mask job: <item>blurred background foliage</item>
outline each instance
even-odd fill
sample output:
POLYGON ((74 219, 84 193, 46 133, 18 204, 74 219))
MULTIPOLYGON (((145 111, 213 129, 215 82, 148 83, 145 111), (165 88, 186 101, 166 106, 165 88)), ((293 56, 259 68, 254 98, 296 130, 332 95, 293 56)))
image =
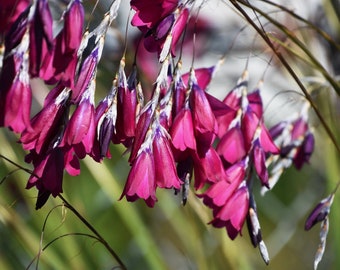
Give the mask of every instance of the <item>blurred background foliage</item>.
MULTIPOLYGON (((180 197, 170 190, 157 190, 158 203, 150 210, 143 201, 131 203, 119 199, 129 168, 124 148, 120 146, 111 146, 112 159, 104 161, 100 165, 88 158, 81 162, 81 174, 77 177, 64 176, 63 196, 107 241, 129 269, 243 269, 312 269, 314 257, 319 241, 319 225, 306 233, 303 228, 305 220, 313 206, 332 191, 339 179, 339 153, 317 117, 312 115, 316 138, 316 148, 311 162, 300 171, 293 169, 286 171, 272 191, 261 197, 258 186, 254 188, 263 235, 271 260, 267 267, 251 244, 245 227, 242 236, 231 242, 224 230, 212 228, 208 223, 211 219, 211 213, 191 191, 187 205, 182 206, 180 197)), ((25 190, 28 174, 2 158, 0 165, 0 269, 119 269, 117 263, 98 241, 80 234, 91 234, 87 227, 67 208, 59 198, 51 199, 39 212, 34 209, 37 193, 35 189, 25 190), (51 244, 37 258, 40 246, 44 247, 54 240, 51 244)), ((268 16, 282 25, 276 25, 259 13, 254 17, 255 12, 245 7, 255 1, 238 1, 255 22, 261 21, 274 43, 281 45, 281 52, 304 84, 337 142, 340 143, 340 132, 339 119, 340 109, 339 94, 320 68, 299 45, 294 38, 298 39, 339 86, 340 62, 339 42, 340 38, 340 21, 339 0, 309 1, 280 1, 287 10, 264 1, 256 1, 256 7, 263 7, 268 16), (317 33, 317 28, 329 34, 332 43, 317 33), (314 26, 307 26, 300 18, 308 19, 314 26), (284 32, 281 26, 286 26, 289 32, 284 32), (293 17, 294 13, 302 17, 293 17)), ((273 54, 259 36, 228 1, 206 1, 200 14, 211 24, 208 43, 204 43, 205 53, 195 59, 195 67, 214 65, 221 55, 227 51, 226 60, 209 88, 216 96, 221 97, 233 86, 243 70, 248 57, 252 86, 261 78, 273 54)), ((266 113, 267 120, 273 124, 296 111, 300 104, 300 95, 288 93, 273 97, 280 91, 290 90, 301 91, 278 60, 274 56, 265 76, 264 99, 268 106, 266 113)), ((124 31, 129 11, 128 1, 122 1, 121 11, 108 37, 98 76, 97 95, 98 101, 109 89, 123 50, 124 31)), ((337 193, 330 216, 330 228, 325 255, 318 269, 340 269, 340 234, 339 230, 340 214, 340 199, 337 193)), ((5 129, 0 129, 0 154, 21 165, 30 168, 24 162, 25 153, 17 142, 19 138, 5 129)), ((92 15, 89 15, 96 1, 84 1, 90 26, 95 26, 111 2, 101 0, 92 15)), ((60 8, 68 1, 50 1, 57 19, 60 8)), ((38 92, 35 106, 38 111, 42 93, 38 92)), ((130 27, 128 36, 132 39, 138 34, 130 27)), ((133 47, 129 48, 133 60, 133 47)))

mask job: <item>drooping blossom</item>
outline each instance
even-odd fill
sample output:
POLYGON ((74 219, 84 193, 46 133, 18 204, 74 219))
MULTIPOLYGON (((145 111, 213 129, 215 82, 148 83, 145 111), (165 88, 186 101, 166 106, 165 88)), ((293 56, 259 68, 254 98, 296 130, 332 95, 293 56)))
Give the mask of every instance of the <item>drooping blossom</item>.
POLYGON ((29 80, 29 68, 28 51, 29 41, 28 32, 26 32, 21 42, 9 53, 4 55, 6 56, 4 60, 3 67, 0 72, 0 126, 6 126, 18 133, 22 132, 27 127, 29 127, 31 103, 32 95, 29 80))
POLYGON ((298 115, 294 115, 291 119, 282 121, 277 124, 270 129, 269 132, 277 145, 279 146, 279 155, 268 160, 272 167, 269 178, 269 185, 271 189, 277 182, 282 172, 293 164, 297 169, 301 169, 304 164, 309 162, 309 161, 314 149, 314 137, 313 132, 308 123, 308 114, 309 104, 305 103, 298 115))
POLYGON ((55 39, 54 49, 51 54, 47 55, 44 60, 40 75, 47 82, 52 84, 60 81, 66 87, 73 89, 75 80, 77 63, 78 62, 77 53, 79 47, 82 39, 84 16, 84 9, 80 0, 72 0, 68 6, 62 17, 64 24, 60 32, 55 39))
POLYGON ((181 4, 180 5, 178 0, 165 0, 167 1, 158 0, 150 2, 145 0, 139 1, 131 0, 131 6, 136 12, 132 20, 132 25, 136 26, 141 30, 145 37, 144 44, 147 50, 153 52, 158 52, 160 56, 161 63, 169 53, 175 56, 175 47, 184 29, 189 17, 189 10, 181 4))
POLYGON ((45 153, 51 149, 57 147, 61 142, 64 133, 64 129, 68 118, 69 105, 68 103, 70 95, 70 89, 57 86, 51 90, 45 100, 43 108, 32 119, 30 123, 30 127, 27 128, 22 132, 20 140, 25 150, 34 150, 38 154, 45 153))
POLYGON ((34 4, 34 11, 31 19, 30 20, 30 26, 29 30, 30 36, 30 46, 29 61, 30 73, 32 77, 39 77, 39 73, 41 72, 41 67, 43 60, 47 55, 51 54, 54 48, 53 37, 53 32, 52 28, 53 20, 49 5, 47 0, 37 0, 34 4))
POLYGON ((228 235, 233 241, 236 237, 241 231, 247 215, 249 207, 249 193, 248 188, 245 184, 241 184, 241 185, 231 196, 227 201, 221 208, 214 211, 214 218, 210 223, 215 227, 220 228, 225 227, 227 231, 228 235))
POLYGON ((11 27, 14 22, 20 15, 28 6, 30 2, 29 0, 19 0, 15 1, 9 0, 4 0, 0 2, 0 37, 5 35, 6 33, 11 27), (10 14, 12 16, 7 16, 10 14))

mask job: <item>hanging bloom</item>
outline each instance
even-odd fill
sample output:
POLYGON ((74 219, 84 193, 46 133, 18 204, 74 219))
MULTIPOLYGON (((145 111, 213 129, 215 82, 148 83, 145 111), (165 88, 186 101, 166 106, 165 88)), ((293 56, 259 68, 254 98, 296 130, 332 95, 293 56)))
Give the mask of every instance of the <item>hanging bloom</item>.
POLYGON ((121 199, 125 196, 128 201, 132 202, 140 198, 145 200, 146 204, 152 208, 157 200, 155 190, 156 192, 155 169, 154 159, 150 148, 146 148, 137 156, 133 163, 130 171, 122 194, 120 198, 121 199))
POLYGON ((225 227, 229 236, 233 241, 239 233, 240 233, 246 218, 248 212, 249 206, 249 192, 247 187, 245 184, 241 184, 241 185, 232 195, 225 205, 218 210, 214 211, 214 219, 209 223, 218 228, 225 227))
POLYGON ((310 230, 315 224, 324 220, 328 215, 330 211, 330 208, 333 202, 335 193, 333 191, 329 196, 321 200, 314 208, 308 217, 305 223, 305 230, 310 230))
POLYGON ((77 56, 77 52, 81 42, 83 29, 84 17, 84 10, 80 0, 72 0, 63 15, 64 26, 58 35, 55 40, 55 47, 52 53, 46 56, 44 60, 43 66, 40 72, 40 76, 46 81, 51 84, 60 81, 66 87, 74 88, 74 84, 76 73, 76 68, 78 60, 77 56))
POLYGON ((202 194, 198 194, 197 196, 203 199, 203 203, 209 207, 213 209, 218 209, 226 204, 226 203, 237 189, 245 178, 246 170, 248 163, 247 159, 234 164, 228 168, 225 172, 225 177, 214 183, 202 194))
POLYGON ((34 150, 38 154, 46 153, 49 149, 57 147, 60 143, 63 135, 66 119, 68 112, 68 101, 70 94, 70 90, 59 86, 58 86, 51 90, 45 100, 44 106, 41 111, 34 116, 31 121, 30 126, 23 131, 20 140, 25 150, 34 150))
POLYGON ((32 77, 38 77, 39 75, 43 59, 49 54, 50 54, 54 48, 52 27, 53 21, 50 9, 47 0, 37 0, 35 3, 35 8, 33 16, 30 22, 30 43, 29 63, 30 73, 32 77))
POLYGON ((131 6, 136 12, 132 20, 132 25, 136 26, 141 30, 145 37, 144 44, 146 49, 151 52, 157 51, 160 56, 160 62, 162 62, 169 53, 175 56, 175 47, 184 29, 189 17, 189 10, 182 5, 179 5, 179 0, 168 0, 164 1, 158 0, 150 2, 148 1, 139 1, 131 0, 131 6))
POLYGON ((51 194, 55 197, 62 192, 62 183, 64 166, 64 162, 63 153, 61 149, 57 148, 47 154, 39 155, 34 151, 30 151, 32 152, 26 156, 26 162, 32 162, 34 166, 33 174, 31 176, 28 181, 26 188, 29 189, 36 186, 39 191, 36 205, 36 209, 40 208, 44 205, 51 194))
POLYGON ((138 100, 137 99, 137 71, 135 66, 127 80, 126 78, 124 68, 125 63, 122 63, 118 73, 117 106, 117 116, 116 127, 118 140, 126 145, 130 144, 132 139, 135 135, 138 100))
POLYGON ((197 151, 200 156, 204 155, 206 151, 210 148, 217 133, 217 128, 218 128, 216 120, 209 103, 205 93, 195 82, 192 82, 192 88, 190 92, 189 101, 189 105, 192 112, 194 129, 197 145, 197 151))
POLYGON ((9 0, 4 0, 0 2, 0 35, 4 35, 11 27, 14 22, 22 13, 27 8, 31 1, 27 0, 19 0, 15 1, 9 0), (10 14, 11 16, 8 15, 10 14))
POLYGON ((176 170, 174 158, 170 147, 170 143, 168 138, 168 135, 162 126, 156 126, 155 130, 153 131, 154 135, 152 146, 153 157, 154 157, 155 170, 156 186, 162 188, 171 188, 180 189, 181 182, 177 175, 176 170))
POLYGON ((68 145, 73 147, 77 154, 79 158, 84 158, 86 154, 90 154, 92 151, 96 128, 95 124, 95 115, 94 100, 95 82, 96 81, 92 80, 88 88, 84 93, 80 102, 76 109, 72 115, 66 127, 64 135, 63 140, 60 146, 68 145))
POLYGON ((210 184, 222 181, 222 180, 226 180, 227 177, 221 160, 214 148, 210 147, 207 151, 203 157, 201 157, 194 152, 193 156, 195 180, 194 185, 195 189, 198 190, 202 188, 207 184, 210 184))
POLYGON ((30 114, 32 94, 29 82, 28 50, 29 42, 28 32, 26 32, 21 42, 7 54, 5 56, 3 67, 0 74, 0 126, 6 126, 19 133, 23 131, 27 127, 29 127, 30 121, 30 114))
POLYGON ((239 161, 244 158, 247 153, 246 148, 245 150, 244 139, 243 134, 239 125, 236 125, 236 126, 228 130, 227 132, 222 138, 218 144, 216 150, 219 155, 222 156, 224 160, 231 164, 235 164, 234 163, 239 161))

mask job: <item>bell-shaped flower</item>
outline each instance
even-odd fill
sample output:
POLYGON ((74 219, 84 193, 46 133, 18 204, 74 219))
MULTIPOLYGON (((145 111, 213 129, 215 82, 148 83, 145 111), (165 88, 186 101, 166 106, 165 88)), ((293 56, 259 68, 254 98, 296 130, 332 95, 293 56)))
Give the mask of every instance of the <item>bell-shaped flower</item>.
POLYGON ((192 114, 189 108, 183 108, 177 115, 175 118, 171 127, 170 133, 172 140, 172 144, 175 148, 181 152, 183 152, 188 149, 196 150, 196 142, 194 132, 193 122, 192 118, 192 114))
POLYGON ((6 126, 19 133, 23 131, 27 127, 29 127, 30 121, 30 113, 32 98, 31 88, 29 81, 28 51, 29 39, 28 32, 26 32, 21 42, 10 52, 5 57, 0 75, 0 126, 6 126))
POLYGON ((46 153, 50 148, 54 148, 60 144, 62 138, 67 115, 69 106, 68 101, 70 94, 70 90, 59 86, 58 86, 51 90, 45 100, 44 106, 41 111, 36 114, 31 120, 30 127, 25 129, 22 133, 20 140, 25 150, 34 150, 38 154, 46 153))
POLYGON ((169 136, 166 132, 162 126, 156 126, 153 132, 152 152, 155 166, 154 165, 155 170, 156 186, 162 188, 172 188, 179 189, 181 185, 181 182, 177 175, 175 163, 173 155, 171 149, 169 140, 169 136))
POLYGON ((29 82, 29 76, 28 71, 24 69, 19 73, 18 73, 9 89, 4 91, 4 89, 0 90, 0 105, 3 109, 0 109, 1 118, 4 120, 0 120, 0 125, 8 127, 15 132, 20 133, 26 128, 30 128, 30 114, 32 98, 32 93, 31 88, 29 82))
POLYGON ((247 160, 243 160, 234 164, 228 168, 225 172, 225 177, 214 183, 202 194, 198 194, 197 196, 203 199, 203 203, 209 207, 213 209, 218 209, 224 205, 225 205, 232 195, 241 184, 245 177, 247 162, 247 160))
POLYGON ((305 230, 310 230, 315 224, 324 220, 328 215, 330 211, 330 208, 333 202, 335 193, 333 191, 329 196, 323 199, 317 204, 309 215, 305 223, 305 230))
POLYGON ((152 1, 146 0, 131 0, 130 4, 132 9, 134 9, 136 12, 131 22, 133 26, 137 26, 142 30, 147 29, 151 29, 158 25, 161 21, 163 19, 173 12, 174 12, 178 5, 179 0, 156 0, 152 1))
POLYGON ((304 164, 309 162, 311 156, 314 150, 314 137, 313 133, 309 131, 310 132, 307 132, 305 136, 301 146, 298 148, 293 160, 293 162, 295 166, 298 170, 301 169, 304 164))
POLYGON ((214 115, 216 119, 218 126, 218 132, 217 137, 222 138, 229 129, 230 127, 231 129, 231 124, 236 117, 237 115, 237 111, 236 111, 227 105, 211 95, 207 93, 206 92, 206 96, 212 109, 214 115))
POLYGON ((29 179, 26 188, 28 189, 36 186, 39 192, 36 205, 36 209, 40 208, 44 205, 48 198, 51 193, 54 197, 61 193, 62 193, 62 182, 63 178, 64 162, 63 153, 61 149, 57 148, 47 154, 38 155, 34 150, 26 157, 26 162, 32 162, 34 166, 33 173, 29 179))
POLYGON ((85 91, 79 104, 73 113, 66 127, 63 139, 61 146, 67 145, 69 146, 73 146, 79 158, 84 158, 86 154, 90 154, 91 153, 95 136, 96 126, 95 119, 94 96, 95 86, 95 82, 96 81, 92 80, 89 88, 85 91))
POLYGON ((233 164, 243 159, 247 153, 244 143, 244 139, 243 134, 239 125, 240 124, 235 124, 237 125, 231 128, 227 131, 227 132, 222 138, 218 144, 216 149, 218 154, 223 157, 223 159, 229 163, 229 164, 233 164))
POLYGON ((249 193, 248 188, 245 184, 241 184, 241 186, 236 190, 225 204, 218 210, 214 211, 214 219, 209 223, 218 228, 225 227, 229 236, 233 241, 241 231, 247 215, 249 207, 249 193))
POLYGON ((201 157, 194 152, 193 156, 195 180, 194 185, 195 189, 198 190, 202 188, 207 184, 210 184, 226 180, 226 174, 221 160, 214 148, 210 147, 207 151, 203 157, 201 157))
POLYGON ((35 7, 33 16, 30 22, 30 46, 29 61, 30 73, 32 77, 37 77, 39 76, 42 63, 43 59, 49 54, 51 53, 54 48, 52 27, 53 23, 53 19, 51 13, 48 2, 47 0, 38 0, 34 3, 35 7))
POLYGON ((135 201, 140 198, 145 200, 146 204, 152 208, 157 200, 156 196, 156 192, 155 169, 154 158, 150 148, 144 148, 134 160, 130 171, 122 194, 120 198, 121 199, 125 196, 127 200, 131 202, 135 201))
POLYGON ((137 97, 137 71, 135 66, 127 80, 124 71, 124 66, 122 63, 118 74, 117 99, 117 117, 116 124, 117 136, 120 142, 124 142, 128 143, 135 135, 136 126, 137 108, 138 104, 137 97))
POLYGON ((78 60, 77 56, 77 52, 81 42, 82 38, 84 18, 84 9, 80 0, 72 0, 63 15, 64 26, 55 39, 55 48, 52 53, 45 58, 40 74, 43 79, 49 83, 53 83, 60 81, 65 86, 73 89, 76 73, 76 68, 78 60))
POLYGON ((197 152, 201 157, 209 149, 213 142, 218 131, 218 126, 216 120, 205 93, 195 82, 192 82, 192 88, 190 92, 189 101, 189 105, 192 113, 193 119, 194 130, 196 139, 197 152))

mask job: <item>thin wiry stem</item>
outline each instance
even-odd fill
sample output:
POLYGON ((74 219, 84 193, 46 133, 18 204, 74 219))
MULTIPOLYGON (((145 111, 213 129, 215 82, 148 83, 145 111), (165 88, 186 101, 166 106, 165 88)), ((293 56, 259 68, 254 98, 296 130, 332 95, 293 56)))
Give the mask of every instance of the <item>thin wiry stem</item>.
MULTIPOLYGON (((249 16, 245 10, 240 6, 237 0, 230 0, 230 2, 244 17, 249 23, 263 39, 273 52, 295 81, 298 85, 302 91, 308 101, 315 112, 326 132, 336 148, 340 154, 340 147, 333 133, 323 117, 317 106, 301 81, 298 76, 289 64, 281 53, 275 46, 271 41, 266 32, 261 29, 249 16)), ((254 8, 243 1, 241 3, 250 8, 254 8)), ((259 11, 255 7, 254 10, 259 11)))
MULTIPOLYGON (((60 193, 58 196, 64 203, 66 207, 72 211, 80 220, 96 237, 92 236, 92 238, 95 238, 103 244, 108 251, 112 256, 118 263, 123 270, 127 270, 127 268, 121 259, 107 242, 95 228, 77 211, 60 193)), ((36 176, 34 177, 40 178, 36 175, 30 170, 11 160, 4 156, 4 155, 0 154, 0 158, 2 158, 15 166, 31 175, 36 176)))
POLYGON ((73 207, 60 193, 58 196, 63 202, 64 202, 65 206, 73 212, 84 224, 98 239, 105 247, 109 252, 115 259, 121 267, 121 269, 126 270, 127 270, 127 268, 120 258, 112 248, 96 229, 73 207))

